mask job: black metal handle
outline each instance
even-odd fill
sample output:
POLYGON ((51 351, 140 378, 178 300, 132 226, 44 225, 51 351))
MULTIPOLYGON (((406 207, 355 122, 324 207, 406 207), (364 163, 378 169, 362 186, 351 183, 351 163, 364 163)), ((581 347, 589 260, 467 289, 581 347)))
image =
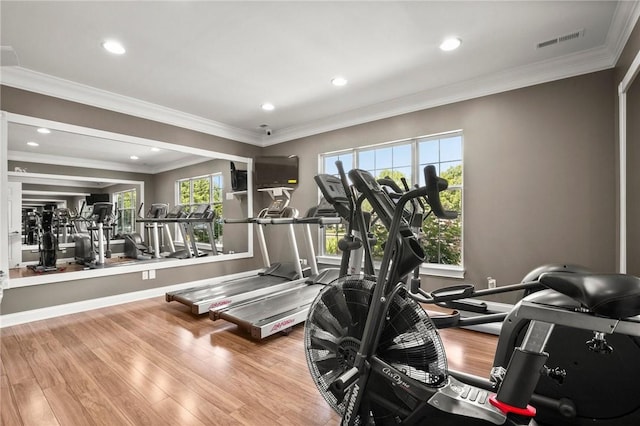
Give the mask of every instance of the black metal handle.
POLYGON ((444 210, 440 198, 440 191, 446 190, 448 187, 448 182, 444 179, 437 176, 435 168, 433 165, 427 165, 424 170, 425 179, 427 191, 427 201, 433 212, 438 218, 447 219, 454 219, 458 216, 457 212, 444 210))

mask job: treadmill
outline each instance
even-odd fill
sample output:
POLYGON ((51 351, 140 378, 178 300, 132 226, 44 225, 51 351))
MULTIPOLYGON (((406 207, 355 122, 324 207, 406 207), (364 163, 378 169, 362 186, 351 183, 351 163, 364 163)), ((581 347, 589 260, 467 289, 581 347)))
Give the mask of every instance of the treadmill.
POLYGON ((265 269, 254 276, 208 285, 194 287, 166 293, 166 302, 176 301, 189 306, 193 314, 199 315, 208 312, 210 308, 222 308, 248 300, 254 300, 287 289, 300 285, 299 280, 309 275, 308 269, 302 269, 293 226, 293 219, 297 214, 297 210, 288 206, 289 196, 275 196, 269 207, 263 209, 256 218, 240 219, 225 219, 226 224, 251 223, 259 225, 257 229, 258 239, 261 247, 265 269), (294 257, 294 262, 288 263, 270 263, 263 227, 272 224, 287 226, 288 230, 289 245, 292 249, 294 257), (283 222, 285 218, 292 223, 283 222))
MULTIPOLYGON (((282 333, 287 334, 293 326, 306 320, 310 306, 316 297, 323 288, 339 277, 340 271, 336 269, 329 269, 319 272, 315 261, 316 257, 311 238, 310 225, 324 226, 330 224, 339 224, 344 219, 350 219, 346 214, 342 217, 338 214, 338 210, 326 201, 311 211, 303 218, 290 220, 293 224, 302 226, 313 275, 310 279, 299 280, 298 285, 263 298, 257 298, 234 305, 222 307, 212 307, 208 313, 212 320, 222 319, 236 324, 249 332, 254 339, 262 339, 276 333, 282 333)), ((343 201, 347 199, 343 185, 336 185, 332 177, 325 175, 316 181, 323 191, 334 191, 331 198, 343 201), (323 184, 329 188, 322 188, 323 184)))
POLYGON ((215 212, 211 208, 210 204, 194 204, 191 209, 192 211, 185 217, 177 219, 177 223, 184 229, 183 235, 185 248, 179 255, 169 257, 187 258, 208 256, 208 253, 200 250, 197 245, 197 240, 195 234, 195 226, 202 223, 205 227, 211 247, 211 252, 214 256, 218 254, 215 242, 215 236, 213 228, 213 223, 216 218, 215 212))

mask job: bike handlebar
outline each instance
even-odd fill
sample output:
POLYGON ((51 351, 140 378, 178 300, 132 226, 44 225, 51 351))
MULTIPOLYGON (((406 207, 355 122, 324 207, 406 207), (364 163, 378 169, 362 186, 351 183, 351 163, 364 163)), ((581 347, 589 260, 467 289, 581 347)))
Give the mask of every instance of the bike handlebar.
POLYGON ((425 177, 427 201, 432 210, 437 217, 443 219, 454 219, 458 216, 457 212, 444 210, 444 207, 442 206, 439 193, 448 188, 448 182, 444 179, 437 176, 435 166, 431 165, 425 167, 424 172, 425 177))

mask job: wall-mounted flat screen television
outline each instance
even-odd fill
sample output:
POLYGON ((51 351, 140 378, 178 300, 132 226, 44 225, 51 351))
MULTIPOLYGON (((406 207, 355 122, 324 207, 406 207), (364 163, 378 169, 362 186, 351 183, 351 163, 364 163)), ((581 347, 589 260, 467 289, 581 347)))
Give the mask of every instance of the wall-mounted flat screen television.
POLYGON ((88 195, 90 196, 86 196, 86 204, 88 205, 92 205, 96 203, 97 202, 109 202, 110 200, 110 196, 109 194, 99 193, 96 193, 92 194, 88 195))
POLYGON ((261 156, 255 158, 255 183, 257 188, 284 187, 292 186, 298 184, 298 156, 261 156))

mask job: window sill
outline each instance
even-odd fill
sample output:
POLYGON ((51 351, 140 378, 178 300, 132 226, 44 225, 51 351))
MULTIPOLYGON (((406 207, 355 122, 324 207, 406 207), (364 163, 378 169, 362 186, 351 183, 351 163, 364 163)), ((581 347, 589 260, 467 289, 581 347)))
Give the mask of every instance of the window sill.
MULTIPOLYGON (((463 266, 451 265, 423 264, 420 268, 420 274, 425 275, 449 278, 460 279, 464 278, 465 271, 463 266)), ((322 256, 317 256, 317 261, 319 264, 334 265, 339 265, 341 259, 337 256, 332 256, 324 255, 322 256)), ((376 269, 380 266, 380 262, 375 262, 376 269)))

